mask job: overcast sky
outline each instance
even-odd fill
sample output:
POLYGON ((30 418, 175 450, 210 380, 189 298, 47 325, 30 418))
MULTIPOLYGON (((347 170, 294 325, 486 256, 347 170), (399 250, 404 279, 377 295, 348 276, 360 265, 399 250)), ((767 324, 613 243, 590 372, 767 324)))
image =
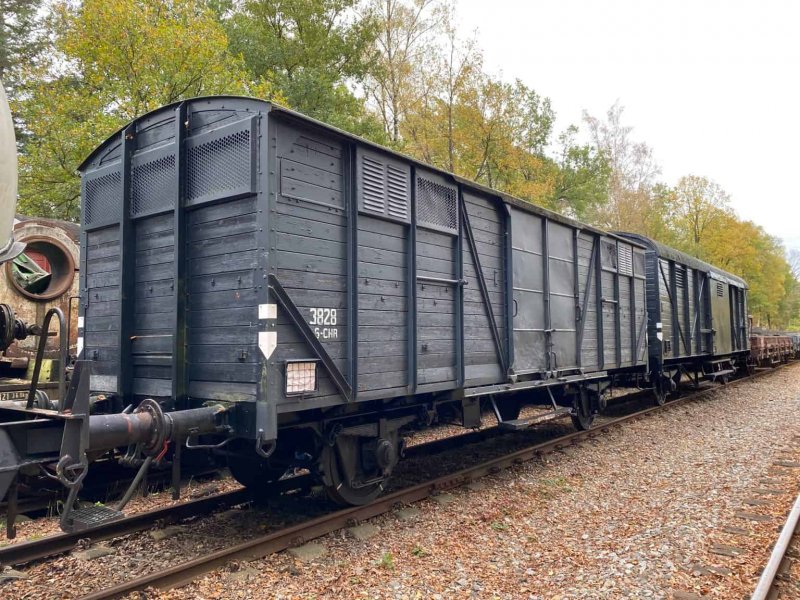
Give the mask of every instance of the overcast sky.
POLYGON ((519 78, 538 92, 551 98, 558 117, 558 129, 580 122, 583 109, 599 117, 618 99, 625 106, 624 121, 635 128, 633 136, 653 147, 666 183, 673 184, 685 173, 711 177, 728 191, 737 214, 764 226, 766 230, 800 249, 800 60, 800 2, 788 0, 737 1, 685 0, 531 0, 458 0, 457 15, 462 32, 476 31, 489 71, 502 73, 505 79, 519 78))

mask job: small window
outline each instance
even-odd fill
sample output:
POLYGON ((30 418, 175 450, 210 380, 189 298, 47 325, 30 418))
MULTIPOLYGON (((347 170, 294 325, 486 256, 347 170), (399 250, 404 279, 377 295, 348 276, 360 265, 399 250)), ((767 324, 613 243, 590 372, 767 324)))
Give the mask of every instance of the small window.
POLYGON ((724 287, 722 283, 718 282, 716 284, 716 294, 719 298, 724 296, 724 287))
POLYGON ((603 269, 615 271, 617 270, 618 256, 616 245, 614 242, 605 241, 601 241, 601 264, 603 269))
POLYGON ((318 382, 317 373, 317 361, 287 361, 286 368, 285 395, 288 397, 316 391, 318 382))
POLYGON ((636 276, 643 277, 645 276, 645 254, 637 250, 634 250, 633 255, 633 263, 634 273, 636 276))

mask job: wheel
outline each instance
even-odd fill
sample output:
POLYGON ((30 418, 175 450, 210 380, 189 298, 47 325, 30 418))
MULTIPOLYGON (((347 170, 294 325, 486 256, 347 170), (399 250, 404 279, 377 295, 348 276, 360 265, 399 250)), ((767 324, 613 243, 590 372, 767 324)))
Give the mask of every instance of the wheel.
MULTIPOLYGON (((383 491, 386 478, 377 472, 364 474, 360 467, 363 441, 359 437, 345 436, 339 436, 334 446, 325 446, 320 458, 320 466, 325 476, 324 483, 328 496, 338 504, 347 505, 364 505, 376 499, 383 491)), ((396 461, 396 457, 389 457, 388 462, 396 461)), ((384 447, 384 451, 392 452, 384 447)))
POLYGON ((591 396, 586 389, 581 389, 580 393, 576 396, 573 407, 573 414, 571 414, 571 419, 575 428, 581 431, 590 429, 595 418, 595 414, 592 408, 591 396))
POLYGON ((725 375, 719 378, 719 379, 722 385, 726 385, 729 381, 729 376, 727 375, 725 375))

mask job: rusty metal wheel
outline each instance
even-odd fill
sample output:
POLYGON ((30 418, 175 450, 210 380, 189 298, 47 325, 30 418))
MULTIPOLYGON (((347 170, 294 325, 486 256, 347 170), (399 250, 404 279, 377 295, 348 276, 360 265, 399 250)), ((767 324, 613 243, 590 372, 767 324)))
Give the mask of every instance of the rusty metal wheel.
POLYGON ((358 481, 359 439, 354 437, 342 436, 337 439, 335 446, 327 446, 323 449, 320 461, 320 466, 326 475, 325 488, 329 497, 338 504, 347 505, 363 505, 373 501, 383 492, 384 479, 362 483, 358 481))

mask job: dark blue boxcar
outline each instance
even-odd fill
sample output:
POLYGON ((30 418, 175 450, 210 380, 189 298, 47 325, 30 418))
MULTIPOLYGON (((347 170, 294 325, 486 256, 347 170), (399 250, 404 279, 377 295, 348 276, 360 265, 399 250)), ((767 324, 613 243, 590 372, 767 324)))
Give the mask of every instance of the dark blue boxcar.
POLYGON ((317 461, 327 486, 348 491, 341 499, 360 502, 376 492, 399 455, 398 429, 413 420, 430 420, 442 404, 454 405, 466 426, 478 423, 480 398, 490 398, 501 419, 523 426, 516 418, 521 402, 543 399, 571 413, 578 426, 589 426, 601 391, 613 373, 646 373, 648 360, 645 288, 645 243, 606 233, 456 177, 287 110, 250 98, 212 97, 164 107, 138 119, 100 146, 81 167, 83 193, 80 325, 84 358, 92 360, 91 390, 115 411, 149 396, 171 411, 217 401, 229 407, 233 449, 243 439, 278 466, 238 474, 244 481, 281 472, 301 457, 317 461))

